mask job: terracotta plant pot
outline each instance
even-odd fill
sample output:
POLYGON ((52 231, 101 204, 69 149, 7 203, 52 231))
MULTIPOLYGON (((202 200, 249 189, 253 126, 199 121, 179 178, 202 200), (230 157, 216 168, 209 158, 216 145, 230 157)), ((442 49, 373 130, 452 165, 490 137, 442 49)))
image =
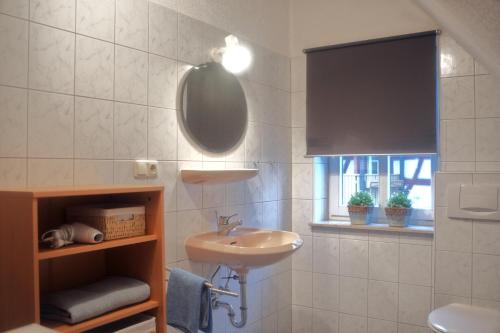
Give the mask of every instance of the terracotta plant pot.
POLYGON ((394 227, 406 227, 409 223, 410 218, 411 214, 411 208, 399 208, 395 207, 391 208, 387 207, 385 209, 385 213, 389 223, 389 226, 394 227))
POLYGON ((356 225, 364 225, 369 224, 369 216, 372 211, 373 207, 363 206, 348 206, 348 210, 351 223, 351 224, 356 225))

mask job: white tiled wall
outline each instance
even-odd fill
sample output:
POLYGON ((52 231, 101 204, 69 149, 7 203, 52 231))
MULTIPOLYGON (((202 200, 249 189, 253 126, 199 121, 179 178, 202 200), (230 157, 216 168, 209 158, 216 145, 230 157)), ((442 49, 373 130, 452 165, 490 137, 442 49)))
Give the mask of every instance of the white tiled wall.
POLYGON ((443 128, 441 173, 436 175, 435 291, 434 297, 435 305, 440 306, 453 302, 481 305, 500 309, 500 276, 496 273, 500 268, 500 253, 497 248, 500 241, 500 225, 496 222, 449 219, 447 215, 447 203, 446 196, 447 186, 454 183, 471 184, 500 184, 500 136, 500 101, 498 92, 500 88, 500 80, 488 74, 486 69, 475 61, 469 54, 449 37, 443 36, 442 41, 442 56, 453 60, 451 66, 445 66, 442 75, 442 105, 441 124, 443 128))
POLYGON ((451 172, 461 171, 500 172, 500 100, 498 94, 500 87, 500 79, 496 78, 491 75, 467 53, 464 49, 448 36, 443 35, 440 39, 442 59, 441 64, 442 69, 441 86, 441 146, 440 151, 441 166, 440 170, 451 172))
POLYGON ((307 244, 293 257, 293 332, 396 332, 404 328, 425 331, 426 317, 431 308, 432 296, 432 237, 426 236, 399 235, 380 232, 360 232, 341 230, 330 230, 312 229, 312 236, 302 236, 307 244))
MULTIPOLYGON (((463 220, 451 219, 447 217, 447 201, 443 200, 436 209, 436 249, 435 304, 439 306, 454 302, 480 305, 500 309, 500 277, 498 273, 500 266, 500 253, 499 249, 500 231, 500 225, 496 222, 476 220, 463 220)), ((450 174, 442 173, 436 176, 441 180, 442 190, 446 189, 448 184, 458 183, 469 184, 500 184, 500 173, 456 173, 450 178, 450 174)))
MULTIPOLYGON (((500 254, 498 246, 500 238, 500 226, 497 222, 451 219, 447 217, 447 203, 446 199, 438 203, 436 210, 436 262, 435 301, 437 306, 443 305, 452 302, 481 305, 500 309, 500 278, 497 273, 500 268, 500 254)), ((500 184, 500 177, 498 173, 491 174, 487 173, 458 173, 452 174, 441 173, 436 176, 441 180, 442 190, 446 190, 448 184, 458 183, 467 184, 500 184)))
MULTIPOLYGON (((215 228, 215 209, 221 214, 238 212, 247 226, 263 226, 278 229, 291 229, 291 163, 290 60, 286 57, 246 40, 255 57, 252 69, 239 78, 246 93, 250 120, 245 138, 238 147, 226 154, 213 155, 192 145, 178 125, 176 99, 178 82, 190 67, 209 60, 210 48, 224 46, 224 37, 229 33, 177 12, 171 1, 121 0, 0 0, 0 186, 23 186, 158 183, 165 186, 165 232, 168 264, 185 268, 204 275, 212 274, 214 267, 192 263, 187 260, 183 244, 184 238, 190 234, 215 228), (190 167, 217 168, 254 167, 260 168, 260 175, 248 181, 229 185, 206 186, 185 184, 179 179, 178 170, 190 167), (133 160, 147 158, 159 160, 159 179, 151 181, 135 180, 132 176, 133 160)), ((224 311, 216 311, 215 332, 291 332, 291 259, 274 266, 252 271, 249 277, 249 323, 243 330, 236 330, 229 325, 224 311)))

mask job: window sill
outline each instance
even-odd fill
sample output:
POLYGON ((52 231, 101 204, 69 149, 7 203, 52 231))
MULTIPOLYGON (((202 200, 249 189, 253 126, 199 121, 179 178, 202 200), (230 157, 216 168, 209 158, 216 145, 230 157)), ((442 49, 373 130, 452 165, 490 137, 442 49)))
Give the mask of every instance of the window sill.
POLYGON ((392 227, 387 224, 378 224, 358 225, 354 225, 347 221, 336 221, 328 220, 319 222, 309 223, 310 226, 314 228, 334 228, 343 229, 366 230, 383 231, 387 232, 400 233, 421 234, 434 235, 434 226, 416 226, 412 225, 407 227, 392 227))

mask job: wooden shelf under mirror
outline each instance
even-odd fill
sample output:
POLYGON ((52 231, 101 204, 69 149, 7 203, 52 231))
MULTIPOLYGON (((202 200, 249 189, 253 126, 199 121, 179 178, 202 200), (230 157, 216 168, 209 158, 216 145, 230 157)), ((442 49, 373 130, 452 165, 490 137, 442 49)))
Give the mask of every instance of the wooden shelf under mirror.
POLYGON ((221 184, 241 181, 252 178, 258 175, 259 169, 243 169, 217 169, 213 170, 195 169, 187 169, 181 170, 181 176, 182 180, 186 183, 197 184, 221 184))
POLYGON ((0 331, 33 323, 39 323, 60 332, 81 332, 94 328, 143 312, 156 318, 157 332, 165 332, 166 327, 164 255, 163 232, 163 186, 113 186, 111 187, 82 187, 6 190, 0 189, 0 253, 7 254, 2 256, 0 263, 0 331), (45 294, 95 282, 105 277, 115 275, 132 277, 145 282, 150 286, 151 292, 150 299, 141 303, 125 307, 73 325, 42 321, 40 314, 40 298, 45 294), (146 235, 107 241, 95 244, 75 244, 56 249, 41 247, 38 241, 42 233, 65 223, 65 209, 70 206, 95 204, 115 203, 145 206, 146 224, 146 235))

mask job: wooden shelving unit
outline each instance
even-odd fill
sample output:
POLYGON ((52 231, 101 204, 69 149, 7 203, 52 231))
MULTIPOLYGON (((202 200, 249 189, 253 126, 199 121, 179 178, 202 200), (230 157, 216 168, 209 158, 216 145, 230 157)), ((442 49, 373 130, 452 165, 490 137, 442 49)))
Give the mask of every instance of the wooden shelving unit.
POLYGON ((157 332, 166 332, 165 285, 163 229, 163 186, 116 186, 114 187, 83 187, 0 190, 0 281, 0 332, 5 330, 33 323, 39 323, 60 332, 77 333, 101 326, 140 313, 146 313, 156 317, 157 332), (149 284, 151 291, 150 300, 119 309, 74 325, 54 322, 42 322, 40 316, 40 299, 43 294, 94 282, 108 275, 121 275, 136 278, 149 284), (65 223, 65 208, 71 206, 95 203, 121 203, 146 206, 146 235, 102 242, 98 244, 76 244, 57 249, 42 248, 37 241, 43 232, 65 223))

